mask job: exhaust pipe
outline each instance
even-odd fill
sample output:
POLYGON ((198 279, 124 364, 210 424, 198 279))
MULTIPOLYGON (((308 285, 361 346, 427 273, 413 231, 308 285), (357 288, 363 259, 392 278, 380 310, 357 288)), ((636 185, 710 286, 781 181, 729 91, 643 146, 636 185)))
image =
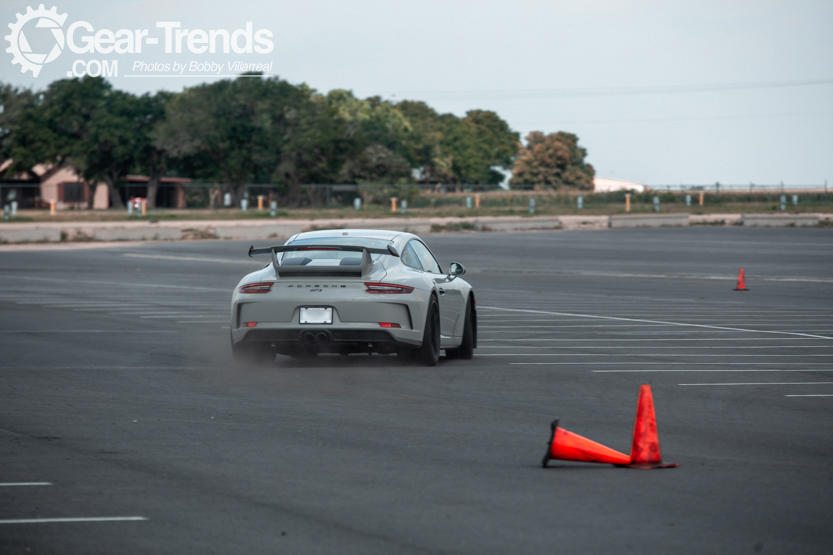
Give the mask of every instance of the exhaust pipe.
POLYGON ((311 332, 306 332, 303 337, 303 341, 306 343, 311 343, 315 342, 316 338, 314 334, 311 332))
POLYGON ((328 334, 324 332, 321 332, 316 335, 316 341, 322 343, 328 342, 329 338, 328 334))

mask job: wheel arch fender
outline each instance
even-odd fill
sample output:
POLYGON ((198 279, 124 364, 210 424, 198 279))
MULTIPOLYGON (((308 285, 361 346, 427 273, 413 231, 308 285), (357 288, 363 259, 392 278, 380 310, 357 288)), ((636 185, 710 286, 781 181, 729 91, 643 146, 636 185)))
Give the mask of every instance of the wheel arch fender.
POLYGON ((468 302, 470 303, 471 309, 471 321, 472 331, 473 347, 477 349, 477 320, 476 301, 475 294, 472 288, 469 292, 468 302))

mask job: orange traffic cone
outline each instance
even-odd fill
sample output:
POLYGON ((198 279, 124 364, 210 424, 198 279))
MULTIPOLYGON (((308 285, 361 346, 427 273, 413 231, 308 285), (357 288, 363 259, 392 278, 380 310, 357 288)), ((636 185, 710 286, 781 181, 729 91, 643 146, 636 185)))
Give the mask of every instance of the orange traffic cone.
POLYGON ((737 287, 733 290, 738 291, 747 291, 750 290, 746 288, 744 276, 744 272, 743 268, 740 268, 737 285, 737 287))
POLYGON ((558 427, 559 420, 555 419, 551 424, 552 434, 548 445, 548 449, 542 461, 542 466, 546 467, 551 459, 567 460, 572 461, 601 463, 619 465, 628 465, 631 461, 631 457, 576 434, 558 427))
POLYGON ((655 414, 650 385, 642 384, 640 389, 635 422, 630 461, 626 466, 630 468, 648 469, 678 467, 677 463, 667 464, 662 464, 655 414))

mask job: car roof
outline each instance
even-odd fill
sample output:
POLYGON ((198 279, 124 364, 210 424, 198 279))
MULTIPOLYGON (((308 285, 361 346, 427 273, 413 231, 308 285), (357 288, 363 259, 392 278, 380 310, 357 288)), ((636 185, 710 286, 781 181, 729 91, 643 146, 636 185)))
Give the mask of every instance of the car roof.
POLYGON ((414 235, 400 231, 357 229, 343 229, 320 230, 300 233, 290 238, 289 242, 302 239, 311 239, 333 237, 341 237, 345 236, 363 238, 369 238, 393 241, 396 237, 401 235, 411 237, 414 235))

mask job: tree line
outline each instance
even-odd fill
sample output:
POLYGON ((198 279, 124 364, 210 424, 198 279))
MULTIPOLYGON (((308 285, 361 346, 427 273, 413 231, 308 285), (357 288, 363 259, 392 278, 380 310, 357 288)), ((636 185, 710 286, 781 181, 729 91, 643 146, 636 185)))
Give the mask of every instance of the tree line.
POLYGON ((39 163, 72 167, 86 179, 107 183, 113 207, 124 207, 117 185, 130 172, 149 176, 148 202, 152 203, 162 176, 183 176, 202 181, 223 183, 236 202, 242 198, 246 182, 272 186, 289 207, 306 202, 302 184, 498 184, 505 178, 500 170, 514 171, 510 184, 589 186, 592 182, 593 168, 584 161, 586 154, 575 135, 562 132, 547 135, 533 131, 522 146, 517 133, 493 111, 471 110, 463 117, 438 113, 424 102, 405 100, 393 103, 374 96, 363 100, 343 89, 320 93, 303 84, 294 85, 280 79, 252 74, 188 88, 178 94, 162 91, 138 95, 114 89, 104 78, 87 77, 54 81, 42 93, 0 84, 0 160, 13 159, 10 171, 26 171, 39 163))

